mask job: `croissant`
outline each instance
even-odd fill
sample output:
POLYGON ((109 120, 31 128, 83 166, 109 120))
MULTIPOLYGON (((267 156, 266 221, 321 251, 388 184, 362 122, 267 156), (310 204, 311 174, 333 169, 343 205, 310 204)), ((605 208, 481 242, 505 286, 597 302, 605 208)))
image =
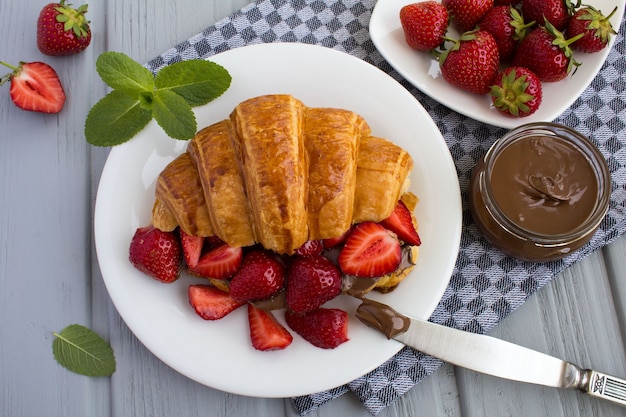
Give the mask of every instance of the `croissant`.
POLYGON ((345 109, 307 107, 293 96, 280 94, 255 97, 239 103, 226 119, 200 130, 190 142, 186 152, 165 168, 159 175, 152 217, 153 226, 174 229, 176 222, 185 232, 196 230, 196 234, 210 232, 233 246, 248 246, 257 243, 280 254, 291 254, 308 240, 339 237, 355 223, 382 220, 390 215, 401 195, 407 190, 409 174, 414 163, 407 151, 385 139, 372 136, 370 127, 362 116, 345 109))

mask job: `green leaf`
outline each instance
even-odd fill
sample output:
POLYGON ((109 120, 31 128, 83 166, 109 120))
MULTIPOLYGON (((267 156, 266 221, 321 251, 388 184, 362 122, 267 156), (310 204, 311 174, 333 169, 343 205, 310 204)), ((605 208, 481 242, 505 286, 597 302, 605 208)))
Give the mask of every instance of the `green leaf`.
POLYGON ((150 91, 154 89, 154 76, 150 71, 123 53, 115 52, 104 52, 98 58, 96 62, 96 70, 104 82, 109 86, 114 89, 131 93, 142 91, 150 91))
POLYGON ((69 370, 76 373, 89 376, 111 376, 115 371, 116 367, 116 363, 113 350, 107 342, 102 339, 99 335, 88 328, 77 324, 73 324, 68 326, 59 333, 53 332, 56 337, 52 345, 53 355, 58 363, 69 370))
POLYGON ((142 107, 138 96, 134 97, 124 92, 115 90, 107 95, 92 107, 88 114, 85 124, 85 136, 88 143, 97 146, 114 146, 126 142, 144 128, 148 122, 152 119, 152 113, 148 110, 142 107))
POLYGON ((157 122, 169 136, 175 139, 187 140, 193 138, 197 129, 197 123, 191 107, 184 98, 170 90, 161 90, 157 89, 154 95, 152 105, 152 115, 157 122))
POLYGON ((155 79, 156 88, 160 90, 170 89, 184 98, 192 107, 205 104, 213 100, 221 95, 229 88, 232 78, 226 69, 215 63, 204 60, 191 60, 174 63, 160 70, 155 79))

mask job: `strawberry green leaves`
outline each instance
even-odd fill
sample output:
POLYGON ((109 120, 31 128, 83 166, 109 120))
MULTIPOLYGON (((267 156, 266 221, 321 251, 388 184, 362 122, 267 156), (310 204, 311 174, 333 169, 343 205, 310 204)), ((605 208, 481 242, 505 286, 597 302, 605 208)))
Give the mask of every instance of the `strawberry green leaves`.
POLYGON ((203 60, 192 60, 175 63, 164 68, 155 76, 147 69, 124 54, 116 52, 106 52, 100 55, 96 63, 96 70, 104 82, 113 90, 93 106, 88 115, 85 125, 85 135, 88 143, 97 146, 114 146, 125 142, 137 134, 153 118, 170 138, 183 140, 191 139, 198 129, 192 107, 206 104, 223 94, 230 87, 231 77, 227 70, 215 63, 203 60))
POLYGON ((116 368, 116 363, 113 351, 107 342, 102 339, 99 335, 88 328, 77 324, 73 324, 68 326, 59 333, 54 332, 55 339, 52 346, 54 356, 58 363, 69 370, 79 374, 90 376, 109 376, 113 374, 116 368))

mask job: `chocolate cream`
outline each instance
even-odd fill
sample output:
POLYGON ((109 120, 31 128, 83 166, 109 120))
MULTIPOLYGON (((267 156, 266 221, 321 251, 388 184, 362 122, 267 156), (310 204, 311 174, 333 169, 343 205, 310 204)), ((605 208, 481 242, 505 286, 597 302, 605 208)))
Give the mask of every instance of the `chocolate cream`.
POLYGON ((547 136, 531 136, 512 143, 498 155, 491 172, 490 181, 494 200, 501 210, 512 222, 529 231, 545 235, 555 235, 567 233, 584 223, 594 210, 598 193, 598 181, 594 170, 585 156, 574 146, 565 139, 547 136))
POLYGON ((362 302, 356 310, 356 317, 368 326, 382 332, 389 339, 408 330, 410 323, 409 319, 405 316, 397 312, 389 306, 379 302, 364 298, 361 298, 362 302))

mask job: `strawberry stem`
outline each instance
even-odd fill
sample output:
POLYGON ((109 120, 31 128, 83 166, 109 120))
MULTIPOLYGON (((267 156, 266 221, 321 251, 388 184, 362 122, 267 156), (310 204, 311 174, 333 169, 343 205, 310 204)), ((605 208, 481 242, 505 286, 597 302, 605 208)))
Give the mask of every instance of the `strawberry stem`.
POLYGON ((3 61, 0 61, 0 64, 5 66, 13 70, 13 71, 17 71, 18 69, 18 67, 14 66, 3 61))

